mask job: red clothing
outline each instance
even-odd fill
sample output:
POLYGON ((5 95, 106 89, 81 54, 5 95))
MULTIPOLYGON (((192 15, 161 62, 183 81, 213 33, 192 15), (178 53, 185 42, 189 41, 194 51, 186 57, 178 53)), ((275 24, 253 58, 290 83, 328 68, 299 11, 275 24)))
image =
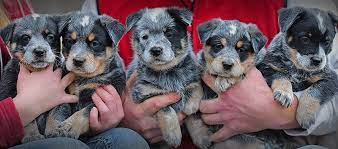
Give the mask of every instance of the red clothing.
POLYGON ((17 144, 20 143, 20 142, 24 135, 24 130, 23 125, 20 118, 12 99, 11 98, 7 98, 7 99, 0 101, 0 148, 7 148, 17 144))

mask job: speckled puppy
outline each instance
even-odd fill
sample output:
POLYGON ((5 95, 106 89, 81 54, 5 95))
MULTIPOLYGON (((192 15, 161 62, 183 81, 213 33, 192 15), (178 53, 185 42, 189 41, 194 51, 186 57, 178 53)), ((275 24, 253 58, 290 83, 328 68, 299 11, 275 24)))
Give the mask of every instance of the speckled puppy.
POLYGON ((174 104, 164 108, 157 112, 155 116, 159 123, 165 141, 171 146, 177 147, 181 142, 182 136, 179 121, 177 116, 177 112, 183 112, 188 115, 194 113, 198 110, 200 101, 202 96, 202 89, 200 85, 200 73, 194 58, 190 36, 186 28, 192 23, 192 13, 186 9, 170 8, 156 8, 154 9, 144 9, 136 13, 129 16, 127 20, 127 29, 133 29, 132 45, 135 52, 135 56, 131 66, 128 71, 129 75, 136 71, 138 76, 131 94, 135 103, 140 103, 149 98, 154 96, 166 94, 170 92, 177 92, 181 95, 181 100, 174 104))
MULTIPOLYGON (((53 64, 57 67, 56 64, 60 64, 60 41, 59 34, 57 28, 58 17, 51 16, 47 15, 42 15, 34 14, 17 20, 12 23, 3 29, 2 29, 0 33, 5 42, 10 44, 10 52, 13 57, 8 63, 5 68, 0 85, 0 100, 4 99, 8 97, 15 97, 17 93, 16 88, 19 71, 19 63, 23 64, 26 68, 33 72, 42 70, 53 64)), ((22 141, 23 143, 38 140, 44 138, 43 134, 45 122, 44 118, 45 114, 42 115, 25 127, 25 135, 22 141), (37 122, 40 126, 38 128, 37 122)))
POLYGON ((64 66, 64 70, 76 74, 75 81, 67 88, 69 93, 79 96, 79 102, 75 104, 65 104, 57 107, 52 110, 47 120, 46 129, 45 133, 47 137, 69 137, 77 139, 81 135, 87 133, 89 130, 89 112, 94 105, 91 96, 97 87, 104 85, 112 84, 116 89, 120 95, 125 86, 126 78, 122 61, 118 53, 117 45, 124 33, 124 26, 116 20, 106 15, 98 15, 76 12, 65 17, 65 19, 61 21, 59 29, 61 33, 63 46, 62 51, 65 58, 64 66))
POLYGON ((263 74, 267 82, 272 89, 275 99, 281 103, 284 107, 290 107, 294 98, 293 93, 295 92, 304 91, 298 100, 299 102, 297 110, 297 122, 304 128, 309 128, 310 125, 314 123, 316 112, 321 105, 329 100, 332 100, 334 95, 338 92, 338 79, 336 73, 329 68, 327 56, 332 50, 332 42, 336 32, 338 20, 338 17, 332 13, 316 9, 298 7, 282 9, 279 14, 279 19, 280 33, 276 35, 268 49, 267 55, 262 63, 258 67, 263 74))
MULTIPOLYGON (((199 61, 203 69, 203 73, 211 74, 216 77, 215 84, 214 84, 216 91, 214 91, 207 87, 203 84, 204 95, 203 99, 208 100, 217 98, 217 93, 224 92, 230 87, 242 80, 250 69, 254 67, 259 58, 258 53, 263 50, 267 40, 265 36, 261 33, 255 25, 242 23, 236 20, 226 21, 219 19, 214 19, 199 25, 198 30, 200 39, 204 46, 204 50, 199 55, 199 61)), ((213 132, 217 131, 219 127, 210 126, 206 126, 201 119, 199 113, 188 117, 186 121, 187 127, 194 144, 201 148, 207 148, 212 145, 209 139, 209 135, 213 132)))

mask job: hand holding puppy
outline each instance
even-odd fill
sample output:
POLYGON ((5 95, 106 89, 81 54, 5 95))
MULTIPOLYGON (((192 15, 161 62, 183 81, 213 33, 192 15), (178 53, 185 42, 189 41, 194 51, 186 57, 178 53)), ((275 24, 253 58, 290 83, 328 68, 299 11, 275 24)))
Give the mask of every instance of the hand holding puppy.
MULTIPOLYGON (((277 102, 273 98, 272 91, 266 83, 261 73, 254 67, 247 75, 246 78, 228 90, 220 95, 220 99, 216 100, 201 101, 200 110, 203 113, 202 118, 204 122, 210 125, 223 124, 223 128, 211 136, 211 139, 216 142, 221 142, 237 134, 255 132, 267 129, 287 129, 299 127, 295 117, 297 104, 295 99, 291 108, 284 108, 277 102)), ((209 75, 204 75, 203 80, 208 86, 212 88, 215 80, 216 79, 209 75)))
MULTIPOLYGON (((139 104, 134 103, 131 97, 129 92, 133 85, 136 79, 137 73, 133 73, 127 83, 127 86, 123 96, 124 104, 123 103, 124 108, 125 116, 122 121, 122 122, 126 127, 134 130, 141 134, 145 138, 151 143, 156 143, 163 140, 161 131, 157 122, 153 115, 162 108, 177 102, 181 98, 175 93, 170 93, 170 94, 153 97, 139 104)), ((185 117, 181 112, 178 116, 179 116, 180 124, 182 124, 185 117)))
POLYGON ((47 69, 37 72, 30 72, 20 63, 20 71, 18 76, 17 87, 17 96, 13 100, 17 110, 19 114, 23 125, 26 125, 42 113, 47 111, 60 104, 65 103, 73 103, 78 101, 78 97, 66 93, 65 89, 74 79, 74 75, 70 73, 65 76, 61 79, 61 70, 57 69, 53 72, 53 66, 49 66, 47 69))

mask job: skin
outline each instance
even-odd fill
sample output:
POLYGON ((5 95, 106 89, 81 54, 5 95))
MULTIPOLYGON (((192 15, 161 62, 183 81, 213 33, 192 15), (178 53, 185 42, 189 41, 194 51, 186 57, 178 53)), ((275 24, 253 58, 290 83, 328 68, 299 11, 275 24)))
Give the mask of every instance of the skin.
POLYGON ((21 63, 20 65, 20 71, 18 76, 17 87, 17 96, 13 100, 20 117, 21 121, 24 126, 28 124, 37 117, 41 114, 53 108, 54 107, 63 103, 73 103, 78 101, 78 97, 66 93, 65 89, 75 78, 74 74, 69 73, 61 79, 61 69, 56 69, 54 72, 52 66, 50 66, 46 69, 38 72, 31 72, 25 68, 21 63))
MULTIPOLYGON (((247 133, 260 131, 266 129, 287 129, 298 128, 299 126, 296 120, 296 109, 298 103, 296 99, 290 108, 284 108, 279 103, 274 100, 272 91, 266 83, 261 73, 255 68, 249 71, 245 79, 229 89, 229 90, 220 94, 220 99, 214 100, 206 100, 201 102, 200 109, 202 113, 202 118, 205 123, 210 125, 223 124, 224 127, 210 137, 215 142, 220 142, 240 133, 247 133)), ((215 77, 208 75, 204 75, 203 80, 209 87, 213 88, 215 77)))
MULTIPOLYGON (((130 95, 132 87, 136 79, 137 74, 133 73, 130 78, 127 82, 126 91, 125 89, 124 94, 122 97, 124 101, 123 105, 125 114, 125 116, 122 121, 123 125, 128 128, 132 129, 140 134, 150 142, 151 144, 159 142, 163 140, 162 133, 156 120, 153 116, 156 112, 163 108, 176 102, 180 99, 179 95, 176 93, 169 93, 169 94, 152 97, 139 104, 134 103, 130 95)), ((183 113, 179 113, 178 115, 181 125, 185 116, 183 113)))
POLYGON ((99 87, 93 95, 92 94, 92 99, 96 107, 93 107, 90 112, 90 128, 93 133, 96 134, 100 133, 112 128, 116 127, 120 122, 124 116, 123 106, 122 105, 122 101, 118 93, 115 88, 111 85, 106 85, 108 86, 99 87))

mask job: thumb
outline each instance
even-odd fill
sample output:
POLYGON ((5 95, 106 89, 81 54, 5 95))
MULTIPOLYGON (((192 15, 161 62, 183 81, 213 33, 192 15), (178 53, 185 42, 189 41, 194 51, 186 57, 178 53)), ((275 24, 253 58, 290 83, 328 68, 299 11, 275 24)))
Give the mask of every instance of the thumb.
POLYGON ((25 67, 23 64, 20 64, 20 70, 18 75, 18 79, 21 79, 30 74, 29 70, 26 68, 25 67))
POLYGON ((79 98, 77 96, 68 94, 65 94, 62 99, 62 102, 65 103, 74 103, 78 102, 79 98))
POLYGON ((215 133, 210 136, 211 140, 214 142, 221 142, 228 139, 229 138, 237 134, 236 133, 236 132, 231 129, 230 129, 224 125, 222 128, 222 129, 219 130, 215 133))

